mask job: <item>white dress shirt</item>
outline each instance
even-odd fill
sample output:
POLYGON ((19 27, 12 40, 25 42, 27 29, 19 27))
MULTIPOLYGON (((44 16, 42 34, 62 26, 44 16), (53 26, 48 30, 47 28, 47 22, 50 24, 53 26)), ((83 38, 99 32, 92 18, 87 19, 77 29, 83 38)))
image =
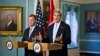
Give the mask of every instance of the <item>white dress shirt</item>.
POLYGON ((36 25, 31 27, 30 26, 29 33, 29 39, 31 35, 36 25))
POLYGON ((61 22, 57 23, 54 23, 53 32, 53 44, 55 41, 56 37, 59 27, 61 22))
POLYGON ((12 22, 12 20, 8 22, 7 25, 8 27, 12 22))

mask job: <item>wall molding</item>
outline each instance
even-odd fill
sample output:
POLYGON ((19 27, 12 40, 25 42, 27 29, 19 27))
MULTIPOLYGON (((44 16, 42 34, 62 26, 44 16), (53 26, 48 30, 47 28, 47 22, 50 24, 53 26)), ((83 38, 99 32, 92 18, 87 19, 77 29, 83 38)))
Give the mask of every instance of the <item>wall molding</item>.
POLYGON ((82 39, 79 41, 90 42, 100 42, 100 40, 90 40, 82 39))
POLYGON ((68 4, 80 6, 79 3, 72 2, 68 1, 61 1, 61 5, 66 4, 68 4))
POLYGON ((78 0, 78 3, 83 4, 91 4, 96 3, 100 3, 100 0, 78 0))
MULTIPOLYGON (((28 17, 29 13, 29 0, 26 0, 26 20, 25 21, 27 22, 28 17)), ((26 27, 27 29, 28 24, 26 22, 26 27)))
POLYGON ((91 53, 96 54, 100 54, 100 52, 92 51, 80 51, 80 53, 91 53))

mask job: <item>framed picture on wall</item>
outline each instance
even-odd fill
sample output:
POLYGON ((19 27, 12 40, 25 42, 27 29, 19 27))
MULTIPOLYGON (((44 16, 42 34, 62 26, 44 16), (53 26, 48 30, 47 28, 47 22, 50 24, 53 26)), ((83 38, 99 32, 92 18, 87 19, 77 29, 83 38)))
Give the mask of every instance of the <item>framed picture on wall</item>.
POLYGON ((87 10, 85 13, 85 23, 86 21, 85 26, 85 32, 88 33, 100 33, 100 11, 98 10, 87 10))
POLYGON ((0 6, 0 36, 4 35, 5 36, 13 36, 11 35, 15 36, 18 35, 16 36, 21 35, 22 31, 22 7, 16 6, 0 6))

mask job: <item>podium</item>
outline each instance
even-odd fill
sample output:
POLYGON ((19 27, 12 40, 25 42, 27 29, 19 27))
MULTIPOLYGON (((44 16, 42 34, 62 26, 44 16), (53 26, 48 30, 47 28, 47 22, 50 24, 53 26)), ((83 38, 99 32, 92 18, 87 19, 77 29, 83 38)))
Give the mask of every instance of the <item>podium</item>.
MULTIPOLYGON (((27 43, 22 42, 12 41, 13 45, 13 48, 22 48, 27 47, 27 43)), ((3 42, 3 43, 6 48, 7 41, 7 40, 3 42)))
MULTIPOLYGON (((42 48, 43 56, 45 56, 46 52, 54 50, 62 49, 63 44, 62 46, 62 44, 55 43, 51 44, 53 43, 40 43, 42 48)), ((28 43, 28 48, 29 50, 33 50, 34 43, 32 42, 28 42, 27 45, 28 43)))
MULTIPOLYGON (((45 56, 45 53, 49 51, 55 50, 62 49, 62 46, 64 45, 55 43, 54 44, 46 43, 40 43, 42 48, 43 56, 45 56)), ((30 50, 33 50, 33 47, 35 43, 33 42, 28 42, 26 43, 22 42, 12 41, 13 47, 14 48, 16 48, 17 50, 17 55, 15 56, 18 56, 18 52, 18 48, 22 48, 26 47, 30 50)), ((6 48, 7 41, 7 40, 3 42, 3 43, 6 48)))
MULTIPOLYGON (((16 51, 17 55, 15 56, 18 56, 18 48, 22 48, 27 47, 27 43, 22 42, 12 41, 13 47, 14 48, 16 48, 16 51)), ((7 48, 7 40, 6 40, 3 42, 5 48, 6 46, 7 48)))
MULTIPOLYGON (((62 49, 62 44, 58 44, 56 43, 52 44, 44 43, 40 43, 42 47, 42 51, 48 51, 55 50, 62 49)), ((31 50, 33 50, 33 47, 34 43, 32 42, 28 42, 27 46, 28 44, 28 49, 31 50)))

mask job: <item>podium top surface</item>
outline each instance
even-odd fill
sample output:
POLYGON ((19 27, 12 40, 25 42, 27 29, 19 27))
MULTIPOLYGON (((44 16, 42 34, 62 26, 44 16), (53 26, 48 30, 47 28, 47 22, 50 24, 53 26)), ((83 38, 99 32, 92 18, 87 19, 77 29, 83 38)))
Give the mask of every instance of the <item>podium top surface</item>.
MULTIPOLYGON (((42 48, 42 51, 48 51, 55 50, 62 49, 63 44, 53 43, 40 43, 42 48)), ((30 50, 33 50, 34 42, 28 42, 26 43, 22 42, 12 41, 13 45, 13 48, 22 48, 26 47, 30 50)), ((4 46, 6 46, 7 42, 7 40, 3 42, 4 46)))

